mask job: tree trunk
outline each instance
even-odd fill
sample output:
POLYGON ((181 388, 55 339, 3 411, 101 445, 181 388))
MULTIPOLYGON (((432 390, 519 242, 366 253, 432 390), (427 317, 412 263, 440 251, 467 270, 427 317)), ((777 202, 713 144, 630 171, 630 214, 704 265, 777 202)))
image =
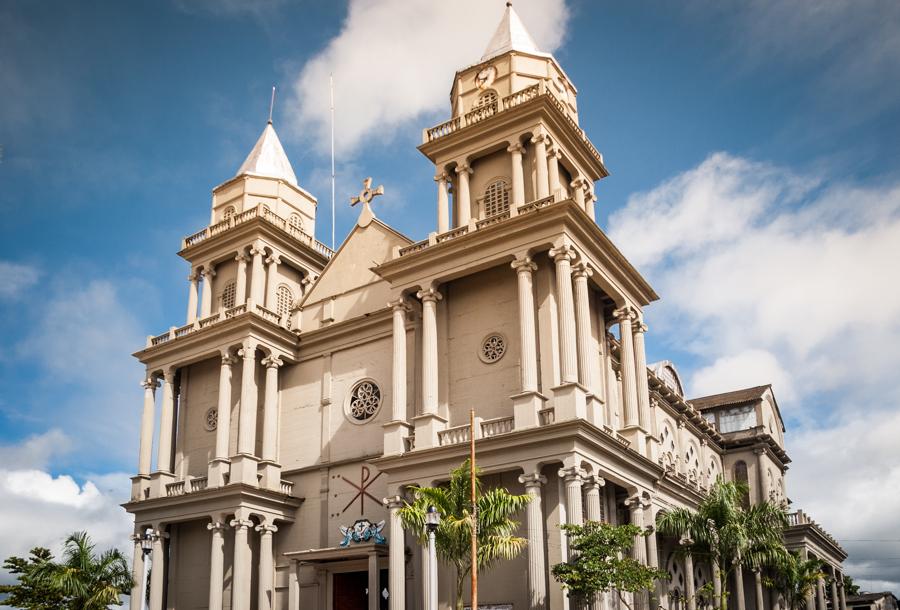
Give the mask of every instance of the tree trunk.
POLYGON ((712 561, 713 581, 714 593, 714 599, 713 604, 716 609, 721 610, 725 610, 725 605, 723 604, 724 592, 722 584, 722 576, 720 570, 720 564, 719 560, 714 558, 712 561))

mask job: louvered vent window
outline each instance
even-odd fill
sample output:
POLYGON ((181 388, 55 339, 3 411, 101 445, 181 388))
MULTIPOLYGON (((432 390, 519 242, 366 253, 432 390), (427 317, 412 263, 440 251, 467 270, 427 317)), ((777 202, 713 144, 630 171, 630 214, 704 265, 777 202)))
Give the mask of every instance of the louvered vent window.
POLYGON ((489 184, 485 189, 483 203, 486 218, 509 210, 510 204, 510 196, 508 184, 504 179, 499 179, 489 184))
POLYGON ((280 318, 284 317, 290 314, 293 301, 293 294, 289 287, 283 284, 278 286, 276 294, 276 312, 280 318))
POLYGON ((235 306, 235 302, 236 286, 235 282, 229 282, 224 288, 221 295, 222 308, 229 309, 235 306))
POLYGON ((498 101, 498 96, 496 92, 492 90, 488 90, 481 94, 477 100, 475 106, 477 108, 488 106, 492 107, 496 109, 498 101))

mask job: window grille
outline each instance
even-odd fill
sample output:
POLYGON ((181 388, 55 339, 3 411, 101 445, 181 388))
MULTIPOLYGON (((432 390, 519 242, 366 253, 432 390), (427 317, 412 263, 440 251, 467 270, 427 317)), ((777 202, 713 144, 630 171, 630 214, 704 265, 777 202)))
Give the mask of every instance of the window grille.
POLYGON ((224 211, 223 216, 223 220, 228 220, 234 216, 236 212, 234 207, 232 206, 228 206, 224 211))
POLYGON ((282 284, 278 286, 276 293, 276 312, 280 319, 290 314, 294 298, 291 290, 287 285, 282 284))
POLYGON ((373 380, 362 380, 351 389, 348 410, 348 415, 359 423, 363 423, 374 417, 380 408, 382 400, 382 394, 378 385, 373 380))
POLYGON ((493 107, 496 111, 498 100, 498 96, 496 92, 497 91, 489 90, 482 93, 476 101, 475 108, 488 107, 493 107))
POLYGON ((302 231, 303 227, 302 219, 299 214, 292 213, 289 218, 288 222, 291 227, 299 231, 302 231))
POLYGON ((221 304, 223 309, 229 309, 235 306, 236 282, 229 282, 224 288, 221 294, 221 304))
POLYGON ((503 179, 499 179, 490 183, 485 189, 483 202, 485 214, 485 218, 508 211, 510 206, 510 198, 509 187, 507 181, 503 179))

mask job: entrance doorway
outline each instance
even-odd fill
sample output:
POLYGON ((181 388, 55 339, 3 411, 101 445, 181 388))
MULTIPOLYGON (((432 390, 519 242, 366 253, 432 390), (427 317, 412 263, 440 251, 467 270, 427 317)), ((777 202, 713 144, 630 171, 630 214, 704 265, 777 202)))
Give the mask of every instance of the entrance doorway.
MULTIPOLYGON (((368 572, 364 571, 357 572, 336 572, 332 574, 332 590, 333 610, 368 610, 368 572)), ((379 589, 376 593, 378 597, 379 602, 377 607, 381 610, 388 610, 388 601, 383 594, 388 585, 388 570, 380 570, 379 589)))

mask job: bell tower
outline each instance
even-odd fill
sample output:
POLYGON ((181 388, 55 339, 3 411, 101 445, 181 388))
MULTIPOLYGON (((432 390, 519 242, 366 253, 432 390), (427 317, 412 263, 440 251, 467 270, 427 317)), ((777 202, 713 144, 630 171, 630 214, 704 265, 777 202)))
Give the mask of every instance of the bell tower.
POLYGON ((452 119, 423 131, 423 143, 418 149, 435 164, 435 179, 438 187, 437 234, 500 214, 515 215, 520 207, 546 198, 575 200, 588 216, 594 218, 594 183, 608 175, 602 157, 578 125, 577 90, 552 54, 541 51, 508 1, 503 17, 478 63, 457 71, 450 93, 452 119))

